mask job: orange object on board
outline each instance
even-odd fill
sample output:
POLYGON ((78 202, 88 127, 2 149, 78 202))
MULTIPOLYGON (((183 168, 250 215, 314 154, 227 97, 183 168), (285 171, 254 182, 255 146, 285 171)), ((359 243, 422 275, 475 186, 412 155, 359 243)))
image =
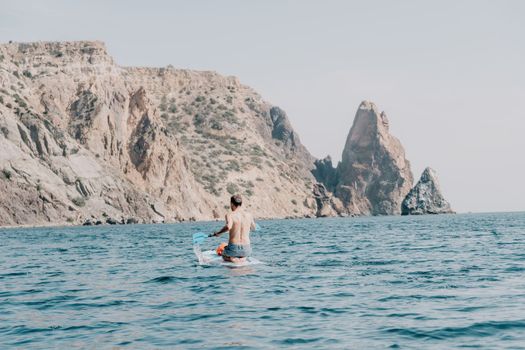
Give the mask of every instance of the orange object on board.
POLYGON ((217 247, 216 252, 219 256, 222 256, 222 254, 224 250, 227 245, 227 243, 223 243, 225 242, 222 243, 217 247))

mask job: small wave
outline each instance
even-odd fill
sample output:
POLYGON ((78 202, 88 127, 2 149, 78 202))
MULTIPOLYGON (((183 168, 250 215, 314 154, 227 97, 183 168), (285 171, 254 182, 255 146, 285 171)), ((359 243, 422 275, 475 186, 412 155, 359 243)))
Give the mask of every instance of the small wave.
POLYGON ((199 305, 199 303, 189 303, 185 304, 182 306, 175 302, 171 301, 167 302, 166 302, 154 305, 152 305, 148 306, 152 309, 164 310, 168 309, 187 308, 191 308, 199 305))
POLYGON ((388 333, 393 333, 411 338, 418 339, 426 338, 427 339, 447 339, 467 336, 470 337, 482 337, 493 336, 501 331, 512 330, 518 330, 525 329, 525 320, 519 320, 515 321, 492 321, 476 323, 465 327, 447 327, 431 330, 424 330, 412 328, 389 328, 384 331, 388 333))
POLYGON ((277 311, 283 309, 280 307, 269 307, 265 310, 270 311, 277 311))
POLYGON ((53 272, 48 272, 46 273, 46 277, 56 277, 65 275, 66 274, 62 271, 51 271, 53 272))
POLYGON ((472 312, 489 308, 488 306, 464 306, 466 307, 462 307, 450 308, 450 310, 461 312, 465 312, 468 313, 472 312))
POLYGON ((186 278, 182 278, 173 276, 159 276, 161 277, 157 277, 145 282, 146 283, 164 283, 162 284, 168 283, 172 283, 178 281, 183 280, 186 278))
POLYGON ((334 259, 328 259, 319 262, 313 265, 313 266, 320 267, 326 267, 341 266, 343 263, 343 261, 334 259))
POLYGON ((7 329, 8 330, 4 332, 4 335, 23 335, 35 333, 48 331, 54 328, 48 327, 50 328, 36 328, 28 327, 24 325, 16 325, 18 326, 13 326, 7 329))
POLYGON ((39 310, 44 310, 57 307, 61 307, 65 302, 76 299, 76 296, 66 295, 60 295, 49 298, 33 300, 29 300, 21 302, 17 302, 22 305, 35 308, 39 310))
POLYGON ((507 268, 506 267, 505 272, 521 272, 525 271, 525 267, 517 266, 512 266, 507 268))
POLYGON ((303 306, 299 306, 301 307, 297 307, 297 311, 298 310, 305 313, 313 314, 318 312, 315 307, 303 306))
POLYGON ((181 339, 177 342, 182 345, 196 344, 203 343, 203 340, 201 339, 181 339))
POLYGON ((59 252, 59 253, 66 252, 69 250, 66 248, 62 248, 60 247, 56 248, 52 247, 54 248, 48 248, 44 249, 45 253, 46 251, 46 255, 48 255, 47 253, 59 252))
POLYGON ((320 311, 321 313, 330 314, 341 314, 346 313, 350 310, 347 308, 321 308, 320 311))
POLYGON ((135 304, 138 302, 134 300, 113 300, 111 301, 110 301, 98 303, 80 302, 70 303, 65 306, 66 307, 70 309, 77 310, 85 309, 90 308, 102 308, 118 306, 130 304, 135 304))
POLYGON ((416 294, 414 295, 394 295, 381 298, 378 299, 378 301, 383 302, 390 301, 401 300, 408 299, 406 300, 414 299, 418 300, 427 299, 453 299, 457 297, 453 295, 424 295, 416 294))
POLYGON ((317 342, 322 340, 324 338, 318 337, 316 338, 288 338, 278 341, 277 342, 284 345, 290 345, 303 344, 307 344, 317 342))
POLYGON ((388 317, 396 318, 400 317, 410 317, 419 316, 419 314, 417 313, 392 313, 385 316, 388 317))
POLYGON ((374 266, 379 266, 397 264, 401 264, 405 262, 406 261, 394 260, 366 260, 358 263, 354 263, 357 265, 374 266))
POLYGON ((10 272, 12 273, 8 273, 0 275, 0 278, 5 277, 9 277, 24 276, 29 274, 29 272, 10 272))

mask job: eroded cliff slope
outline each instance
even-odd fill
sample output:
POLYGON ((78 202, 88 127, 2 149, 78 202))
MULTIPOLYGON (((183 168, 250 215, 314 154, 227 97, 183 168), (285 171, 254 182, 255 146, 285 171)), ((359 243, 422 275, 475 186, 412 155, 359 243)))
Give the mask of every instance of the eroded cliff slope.
POLYGON ((165 68, 131 68, 118 66, 108 54, 102 42, 45 42, 41 43, 13 43, 0 45, 0 224, 82 223, 87 219, 148 222, 187 219, 211 219, 223 216, 230 193, 244 194, 248 206, 260 217, 314 216, 318 210, 313 193, 314 179, 311 173, 314 159, 303 146, 283 111, 265 101, 254 91, 233 77, 225 77, 215 73, 165 68))

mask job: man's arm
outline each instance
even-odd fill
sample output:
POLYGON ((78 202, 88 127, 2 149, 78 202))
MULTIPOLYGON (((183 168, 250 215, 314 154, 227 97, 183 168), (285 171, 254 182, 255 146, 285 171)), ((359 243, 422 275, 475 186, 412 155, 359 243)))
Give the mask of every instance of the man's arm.
POLYGON ((221 234, 230 230, 232 226, 232 222, 231 218, 229 214, 226 214, 225 219, 225 224, 220 230, 213 233, 213 234, 211 235, 216 237, 221 235, 221 234))

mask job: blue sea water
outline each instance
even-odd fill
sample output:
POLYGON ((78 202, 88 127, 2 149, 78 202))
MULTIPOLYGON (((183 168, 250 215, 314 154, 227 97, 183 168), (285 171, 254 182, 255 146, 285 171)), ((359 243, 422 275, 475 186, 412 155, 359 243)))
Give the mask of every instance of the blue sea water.
MULTIPOLYGON (((212 231, 221 223, 208 223, 19 229, 0 229, 0 349, 160 349, 236 348, 241 349, 342 349, 401 348, 405 349, 496 348, 525 349, 525 213, 499 213, 409 217, 346 218, 260 221, 261 230, 252 234, 254 256, 266 264, 237 268, 198 265, 192 249, 191 235, 199 230, 212 231)), ((221 239, 208 239, 203 248, 214 248, 221 239)))

